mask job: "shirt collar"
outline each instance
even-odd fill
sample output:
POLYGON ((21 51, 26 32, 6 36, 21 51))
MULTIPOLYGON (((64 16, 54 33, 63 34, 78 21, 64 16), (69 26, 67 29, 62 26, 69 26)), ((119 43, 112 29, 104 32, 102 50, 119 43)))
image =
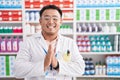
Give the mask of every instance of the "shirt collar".
MULTIPOLYGON (((41 32, 36 34, 33 36, 36 38, 43 38, 45 40, 41 32)), ((62 36, 59 32, 57 38, 57 39, 61 39, 61 35, 62 36)))

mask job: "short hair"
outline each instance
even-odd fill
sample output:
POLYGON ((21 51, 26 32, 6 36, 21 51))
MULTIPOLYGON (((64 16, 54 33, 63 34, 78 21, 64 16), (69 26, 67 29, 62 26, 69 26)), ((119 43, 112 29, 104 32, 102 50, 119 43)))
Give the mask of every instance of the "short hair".
POLYGON ((48 9, 54 9, 58 11, 61 17, 62 17, 62 10, 58 7, 54 5, 47 5, 45 6, 41 9, 39 13, 40 14, 40 18, 41 17, 44 11, 48 9))

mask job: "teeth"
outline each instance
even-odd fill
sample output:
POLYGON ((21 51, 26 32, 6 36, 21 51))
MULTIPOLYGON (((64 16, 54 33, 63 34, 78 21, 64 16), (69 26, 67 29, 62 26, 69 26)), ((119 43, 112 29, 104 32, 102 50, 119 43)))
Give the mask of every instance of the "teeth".
POLYGON ((54 28, 54 26, 48 26, 48 28, 54 28))
POLYGON ((50 28, 55 28, 55 24, 50 24, 52 25, 48 24, 47 27, 50 28))

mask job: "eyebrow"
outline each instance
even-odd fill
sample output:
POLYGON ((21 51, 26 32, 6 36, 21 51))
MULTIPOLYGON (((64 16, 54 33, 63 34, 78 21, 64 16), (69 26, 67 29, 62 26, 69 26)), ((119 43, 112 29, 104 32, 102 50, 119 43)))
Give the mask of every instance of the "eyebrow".
MULTIPOLYGON (((43 15, 46 17, 51 17, 49 15, 43 15)), ((52 17, 59 17, 55 15, 54 15, 52 17)))

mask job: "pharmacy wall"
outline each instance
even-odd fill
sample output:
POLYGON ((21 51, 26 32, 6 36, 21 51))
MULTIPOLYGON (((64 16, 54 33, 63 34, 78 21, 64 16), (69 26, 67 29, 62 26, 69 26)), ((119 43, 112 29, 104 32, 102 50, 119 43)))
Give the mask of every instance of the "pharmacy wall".
POLYGON ((84 58, 86 65, 85 71, 83 75, 84 76, 74 77, 73 80, 105 80, 103 79, 110 80, 119 80, 120 78, 120 25, 120 0, 0 0, 0 80, 11 80, 15 79, 14 76, 13 69, 15 58, 19 50, 19 47, 22 41, 27 37, 40 32, 41 28, 39 24, 39 12, 41 8, 45 5, 50 4, 54 4, 61 8, 63 12, 63 23, 60 28, 60 31, 59 31, 62 35, 67 36, 75 40, 78 46, 80 53, 84 58))

